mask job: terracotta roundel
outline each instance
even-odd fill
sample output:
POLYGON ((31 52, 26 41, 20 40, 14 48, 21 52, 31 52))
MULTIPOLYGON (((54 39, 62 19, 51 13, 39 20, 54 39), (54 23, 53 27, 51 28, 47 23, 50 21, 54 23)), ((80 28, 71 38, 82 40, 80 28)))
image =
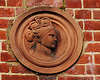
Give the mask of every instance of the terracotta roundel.
POLYGON ((69 67, 75 63, 79 56, 81 52, 82 48, 82 33, 78 24, 66 13, 61 10, 55 8, 47 7, 36 7, 26 12, 17 18, 15 22, 12 27, 10 35, 10 39, 11 47, 17 59, 24 65, 30 69, 37 72, 46 74, 50 74, 57 73, 69 68, 69 67))

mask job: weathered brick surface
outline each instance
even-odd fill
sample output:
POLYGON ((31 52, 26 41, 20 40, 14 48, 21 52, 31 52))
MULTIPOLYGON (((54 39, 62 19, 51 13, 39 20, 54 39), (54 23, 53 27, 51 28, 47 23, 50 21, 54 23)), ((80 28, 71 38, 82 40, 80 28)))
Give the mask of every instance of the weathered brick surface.
POLYGON ((66 8, 81 8, 82 7, 81 4, 81 0, 65 0, 66 4, 66 8))
POLYGON ((92 55, 90 54, 85 54, 81 55, 81 56, 78 61, 77 64, 83 64, 92 63, 92 55))
POLYGON ((3 73, 8 73, 9 71, 9 65, 8 65, 5 63, 0 63, 0 72, 3 73))
POLYGON ((32 72, 28 70, 28 69, 21 65, 16 65, 18 66, 11 66, 11 72, 14 73, 30 73, 32 72))
POLYGON ((4 19, 0 19, 0 28, 7 28, 9 25, 9 20, 4 19))
POLYGON ((95 77, 95 80, 100 80, 100 77, 95 77))
POLYGON ((15 16, 15 12, 13 8, 0 8, 0 17, 14 17, 15 16))
POLYGON ((2 50, 7 50, 7 43, 8 42, 4 41, 2 43, 2 50))
POLYGON ((2 80, 38 80, 36 76, 32 76, 28 75, 30 76, 26 75, 25 76, 23 75, 2 75, 2 80))
MULTIPOLYGON (((43 3, 42 0, 27 0, 27 6, 30 6, 28 7, 39 5, 43 3)), ((53 0, 51 0, 51 1, 52 1, 53 0)), ((49 3, 49 2, 48 1, 48 3, 49 3)))
POLYGON ((86 21, 84 22, 85 24, 85 30, 100 30, 100 21, 86 21))
POLYGON ((75 13, 75 18, 78 19, 91 19, 91 11, 89 10, 76 10, 75 13))
POLYGON ((89 45, 85 48, 85 52, 100 52, 100 43, 92 43, 88 44, 89 45))
POLYGON ((87 69, 87 74, 91 74, 100 75, 100 65, 87 65, 86 68, 87 68, 86 71, 87 69))
POLYGON ((93 14, 94 19, 100 19, 100 10, 95 10, 94 9, 93 14))
POLYGON ((5 6, 5 0, 0 0, 0 6, 5 6))
POLYGON ((59 75, 58 80, 93 80, 93 77, 73 77, 67 76, 68 77, 63 76, 65 77, 60 76, 59 75))
POLYGON ((17 16, 25 10, 25 8, 17 8, 16 10, 16 14, 17 16))
POLYGON ((22 4, 22 0, 7 0, 7 5, 10 6, 18 7, 22 7, 23 3, 22 4))
POLYGON ((83 0, 84 2, 84 7, 87 8, 100 8, 100 0, 83 0))
POLYGON ((94 56, 95 62, 96 64, 100 64, 100 54, 95 54, 94 56))
POLYGON ((94 32, 94 40, 96 41, 100 41, 100 32, 94 32))
MULTIPOLYGON (((54 5, 56 7, 61 8, 63 3, 63 0, 53 0, 53 4, 50 5, 54 5)), ((43 1, 47 1, 49 0, 45 0, 43 1)), ((50 0, 50 1, 51 1, 52 0, 50 0)))
POLYGON ((40 77, 39 75, 39 80, 56 80, 56 76, 47 76, 41 75, 40 77))
POLYGON ((71 9, 66 9, 66 11, 69 15, 73 16, 74 14, 73 10, 71 9))
POLYGON ((34 6, 43 5, 44 4, 45 5, 49 5, 57 7, 60 7, 58 8, 62 7, 62 0, 27 0, 27 6, 30 7, 34 6))
POLYGON ((12 62, 17 60, 13 57, 12 56, 12 55, 7 52, 2 52, 1 55, 1 61, 5 62, 3 61, 7 62, 11 61, 9 62, 13 61, 12 62))
POLYGON ((7 39, 6 35, 6 31, 1 31, 0 29, 0 39, 2 40, 3 39, 7 39))
POLYGON ((66 74, 72 74, 76 75, 85 74, 85 66, 83 65, 78 65, 74 66, 68 70, 67 69, 66 74))
POLYGON ((84 41, 91 41, 92 39, 92 32, 84 32, 84 41))

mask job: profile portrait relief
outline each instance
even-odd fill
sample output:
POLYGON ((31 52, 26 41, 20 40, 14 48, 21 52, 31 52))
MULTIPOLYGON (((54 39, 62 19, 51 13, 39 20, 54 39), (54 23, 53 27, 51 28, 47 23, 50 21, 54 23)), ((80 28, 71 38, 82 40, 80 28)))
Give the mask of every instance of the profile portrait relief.
POLYGON ((37 72, 45 74, 51 74, 58 73, 67 69, 68 69, 78 61, 78 60, 83 49, 83 34, 81 29, 77 22, 70 16, 65 12, 57 8, 46 6, 41 6, 39 7, 35 7, 29 10, 24 12, 24 13, 19 15, 17 19, 15 21, 13 25, 8 28, 8 32, 10 31, 10 35, 8 34, 10 36, 7 36, 9 40, 10 44, 8 44, 8 48, 9 46, 10 48, 11 55, 13 52, 15 56, 18 60, 20 62, 25 66, 30 69, 37 72), (9 30, 11 29, 11 31, 9 30))
POLYGON ((33 21, 31 21, 28 25, 28 29, 26 31, 25 36, 26 40, 31 44, 28 46, 29 52, 29 54, 33 54, 31 55, 36 56, 40 59, 45 59, 43 58, 47 59, 50 59, 54 57, 55 55, 55 53, 54 52, 57 46, 58 38, 58 32, 57 30, 53 25, 50 19, 51 18, 45 17, 40 18, 38 15, 37 17, 35 17, 33 21))

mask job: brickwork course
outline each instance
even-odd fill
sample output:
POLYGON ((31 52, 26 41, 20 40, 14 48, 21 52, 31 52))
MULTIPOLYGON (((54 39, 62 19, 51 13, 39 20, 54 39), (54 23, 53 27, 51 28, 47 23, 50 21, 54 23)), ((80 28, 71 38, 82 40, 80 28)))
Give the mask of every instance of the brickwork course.
POLYGON ((100 0, 65 0, 65 8, 66 12, 72 16, 77 23, 79 23, 81 29, 84 35, 83 34, 84 41, 83 50, 81 55, 79 59, 76 63, 75 65, 74 65, 70 68, 69 69, 57 74, 49 75, 40 74, 36 72, 32 71, 21 64, 15 57, 11 51, 11 48, 9 51, 9 41, 7 38, 8 35, 6 34, 9 34, 9 29, 7 32, 7 28, 12 25, 18 16, 28 10, 37 6, 43 5, 47 5, 52 7, 61 8, 63 4, 63 0, 0 0, 0 80, 100 80, 100 0))

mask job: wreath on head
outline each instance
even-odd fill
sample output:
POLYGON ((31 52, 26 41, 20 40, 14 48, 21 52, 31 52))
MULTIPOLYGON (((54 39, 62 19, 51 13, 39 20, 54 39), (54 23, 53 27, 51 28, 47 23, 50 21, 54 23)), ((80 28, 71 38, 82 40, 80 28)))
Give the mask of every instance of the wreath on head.
POLYGON ((37 37, 39 38, 39 36, 42 36, 42 38, 45 34, 46 33, 51 30, 55 28, 53 27, 51 21, 49 20, 51 19, 47 17, 39 18, 38 16, 36 17, 35 17, 33 21, 30 22, 28 26, 28 30, 26 32, 26 40, 30 42, 32 42, 36 36, 37 37))

